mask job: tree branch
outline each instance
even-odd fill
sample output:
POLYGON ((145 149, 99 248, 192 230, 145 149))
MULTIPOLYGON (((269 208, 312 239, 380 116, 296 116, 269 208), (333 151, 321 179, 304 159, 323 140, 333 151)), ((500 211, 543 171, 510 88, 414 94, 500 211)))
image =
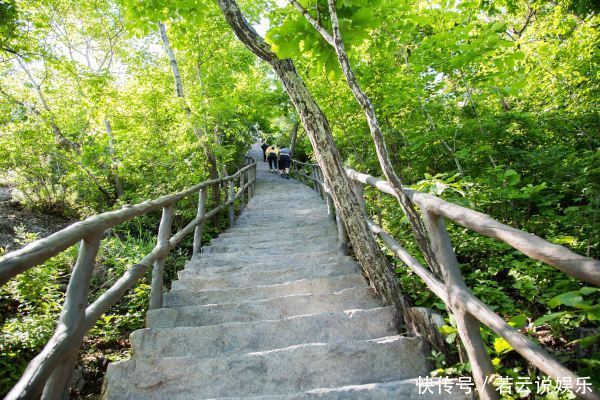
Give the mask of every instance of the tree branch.
POLYGON ((279 59, 278 58, 271 48, 265 41, 251 26, 246 20, 241 11, 235 2, 226 0, 218 0, 218 3, 225 17, 232 27, 236 35, 252 52, 265 61, 270 62, 270 63, 279 59))
MULTIPOLYGON (((335 46, 334 43, 334 39, 330 33, 323 27, 320 24, 297 0, 289 0, 289 3, 299 10, 300 12, 306 19, 322 36, 331 46, 335 46)), ((317 9, 318 11, 318 4, 317 9)))

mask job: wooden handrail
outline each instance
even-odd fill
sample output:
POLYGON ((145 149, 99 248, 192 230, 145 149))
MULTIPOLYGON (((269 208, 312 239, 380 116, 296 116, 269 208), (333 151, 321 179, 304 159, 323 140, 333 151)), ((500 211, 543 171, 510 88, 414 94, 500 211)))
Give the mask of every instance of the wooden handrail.
POLYGON ((4 285, 9 279, 33 266, 40 264, 75 244, 84 238, 94 236, 122 223, 151 212, 176 203, 186 197, 197 192, 202 189, 238 178, 240 174, 255 167, 255 164, 250 164, 241 169, 231 176, 204 182, 182 191, 130 206, 128 205, 119 210, 112 211, 90 217, 85 220, 76 223, 45 238, 33 242, 21 249, 7 254, 0 258, 0 285, 4 285))
MULTIPOLYGON (((422 279, 430 290, 443 301, 456 318, 460 337, 466 349, 480 396, 485 399, 497 397, 495 393, 490 393, 492 387, 483 383, 493 372, 490 359, 483 345, 478 323, 484 324, 510 344, 514 350, 546 374, 555 379, 570 378, 575 390, 580 389, 582 393, 576 393, 578 397, 588 400, 600 400, 597 391, 582 386, 576 374, 565 367, 544 349, 513 327, 481 301, 474 296, 464 283, 444 222, 447 219, 478 233, 504 242, 533 259, 542 261, 580 280, 600 286, 600 261, 577 254, 562 246, 551 243, 533 234, 522 231, 501 223, 487 215, 455 204, 428 194, 404 188, 410 199, 421 209, 434 250, 441 263, 444 282, 440 281, 429 269, 425 267, 383 229, 367 218, 369 227, 403 263, 422 279)), ((363 206, 362 185, 368 185, 386 194, 396 195, 387 181, 346 168, 347 175, 356 185, 355 190, 359 201, 363 206)), ((316 164, 305 163, 293 160, 292 172, 305 179, 313 182, 326 194, 327 190, 325 183, 319 179, 320 167, 316 164), (314 172, 309 175, 303 171, 310 167, 314 172)))
POLYGON ((232 175, 215 180, 203 182, 183 191, 115 211, 97 215, 72 225, 43 239, 34 242, 20 250, 8 254, 0 259, 0 285, 14 276, 45 261, 81 240, 82 244, 79 256, 70 281, 65 300, 65 310, 53 335, 43 349, 28 365, 18 382, 6 396, 5 400, 36 398, 43 390, 42 399, 61 399, 68 388, 71 372, 84 336, 95 325, 96 321, 130 289, 154 266, 150 303, 152 308, 162 307, 163 275, 164 264, 167 254, 194 230, 195 235, 194 248, 197 252, 201 246, 201 225, 212 216, 228 207, 232 208, 236 200, 244 201, 244 192, 248 192, 248 201, 253 196, 256 177, 256 162, 253 161, 232 175), (91 274, 93 270, 101 236, 105 230, 159 208, 164 208, 157 243, 153 250, 125 272, 115 283, 91 304, 87 306, 87 296, 91 274), (197 192, 199 203, 197 217, 176 233, 171 236, 172 210, 178 201, 197 192), (239 189, 228 200, 209 212, 205 212, 206 189, 216 184, 227 182, 232 189, 233 183, 238 177, 240 181, 239 189))
MULTIPOLYGON (((504 242, 523 253, 531 258, 542 261, 580 280, 600 286, 600 261, 577 254, 563 246, 551 243, 531 233, 525 232, 501 223, 487 215, 452 203, 431 195, 405 188, 407 194, 421 209, 430 211, 478 233, 504 242)), ((393 191, 388 182, 347 168, 346 172, 351 179, 378 189, 382 192, 393 195, 393 191)))

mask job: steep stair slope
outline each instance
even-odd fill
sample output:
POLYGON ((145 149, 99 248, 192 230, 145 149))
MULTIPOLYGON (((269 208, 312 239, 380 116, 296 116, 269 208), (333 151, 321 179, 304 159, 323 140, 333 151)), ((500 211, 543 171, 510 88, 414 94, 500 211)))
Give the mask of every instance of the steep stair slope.
POLYGON ((414 378, 428 375, 423 344, 420 339, 398 336, 396 329, 397 316, 391 307, 383 307, 368 287, 355 261, 337 251, 335 224, 328 217, 324 203, 315 192, 294 180, 286 180, 267 171, 263 163, 259 162, 257 192, 235 225, 203 248, 203 253, 191 259, 164 299, 164 308, 148 311, 147 327, 130 335, 134 354, 132 359, 111 364, 107 372, 103 399, 263 399, 328 399, 459 399, 460 395, 419 394, 414 378))

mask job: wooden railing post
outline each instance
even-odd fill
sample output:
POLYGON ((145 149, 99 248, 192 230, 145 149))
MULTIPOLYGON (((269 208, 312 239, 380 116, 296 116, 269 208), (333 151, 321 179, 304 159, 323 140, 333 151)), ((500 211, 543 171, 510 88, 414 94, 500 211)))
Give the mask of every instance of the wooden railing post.
POLYGON ((319 186, 317 180, 317 169, 314 165, 310 168, 312 169, 312 174, 311 172, 313 190, 319 193, 319 186))
POLYGON ((344 221, 341 213, 337 212, 335 214, 338 235, 338 239, 339 243, 338 246, 341 252, 346 255, 348 254, 348 240, 347 233, 344 221))
MULTIPOLYGON (((201 250, 202 244, 202 238, 203 228, 206 221, 201 221, 196 227, 194 231, 193 248, 193 255, 199 254, 201 250)), ((199 194, 197 210, 197 214, 196 218, 199 219, 204 218, 206 213, 206 209, 207 189, 203 188, 199 190, 199 194)))
POLYGON ((245 173, 241 173, 240 176, 240 189, 241 193, 240 198, 240 213, 243 212, 245 206, 244 201, 245 203, 245 187, 244 189, 245 181, 245 173))
POLYGON ((336 217, 335 216, 335 209, 332 197, 331 196, 329 189, 326 183, 324 183, 324 187, 325 197, 327 207, 327 211, 329 218, 333 221, 335 221, 336 217))
POLYGON ((229 195, 228 197, 230 202, 229 209, 229 227, 232 227, 234 223, 235 212, 234 203, 235 190, 234 187, 234 180, 233 178, 229 180, 229 195))
POLYGON ((77 260, 68 285, 64 306, 58 323, 57 332, 62 331, 68 334, 73 334, 77 332, 77 340, 72 340, 69 346, 69 350, 65 353, 60 365, 56 367, 48 379, 44 388, 42 396, 42 400, 67 399, 69 386, 74 365, 77 360, 79 350, 85 331, 82 329, 88 300, 89 289, 97 253, 99 249, 101 236, 97 235, 91 238, 82 240, 77 260))
POLYGON ((323 198, 323 188, 321 183, 322 181, 322 177, 320 167, 316 166, 318 167, 315 167, 315 178, 317 179, 316 183, 317 187, 317 191, 320 197, 323 198))
POLYGON ((248 186, 247 189, 247 202, 249 202, 253 196, 252 195, 252 183, 251 172, 250 170, 245 172, 245 181, 248 186))
POLYGON ((163 283, 164 267, 168 253, 169 240, 171 235, 171 230, 173 219, 173 214, 174 208, 173 203, 164 207, 159 227, 157 241, 157 246, 164 253, 155 261, 153 265, 151 287, 151 293, 149 309, 154 309, 161 308, 163 304, 163 283))
POLYGON ((451 306, 457 325, 457 329, 468 356, 472 369, 473 376, 480 398, 484 400, 491 400, 498 399, 498 394, 494 389, 491 379, 494 372, 494 368, 486 349, 480 333, 480 322, 466 311, 462 298, 459 294, 459 290, 469 291, 463 279, 443 218, 425 209, 424 219, 435 254, 441 265, 444 281, 448 295, 448 302, 451 306))
POLYGON ((255 195, 256 191, 256 183, 257 169, 257 165, 256 162, 251 170, 252 178, 252 190, 253 196, 255 195))

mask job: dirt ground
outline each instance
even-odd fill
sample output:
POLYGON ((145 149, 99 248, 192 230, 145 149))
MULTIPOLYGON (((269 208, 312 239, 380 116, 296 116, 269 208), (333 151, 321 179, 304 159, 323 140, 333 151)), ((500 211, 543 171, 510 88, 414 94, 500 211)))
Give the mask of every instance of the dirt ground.
POLYGON ((70 222, 67 220, 56 216, 43 214, 25 209, 21 204, 13 200, 12 196, 13 188, 5 186, 0 186, 0 247, 7 251, 12 251, 21 247, 18 241, 18 232, 36 233, 39 238, 47 236, 67 226, 70 222))

